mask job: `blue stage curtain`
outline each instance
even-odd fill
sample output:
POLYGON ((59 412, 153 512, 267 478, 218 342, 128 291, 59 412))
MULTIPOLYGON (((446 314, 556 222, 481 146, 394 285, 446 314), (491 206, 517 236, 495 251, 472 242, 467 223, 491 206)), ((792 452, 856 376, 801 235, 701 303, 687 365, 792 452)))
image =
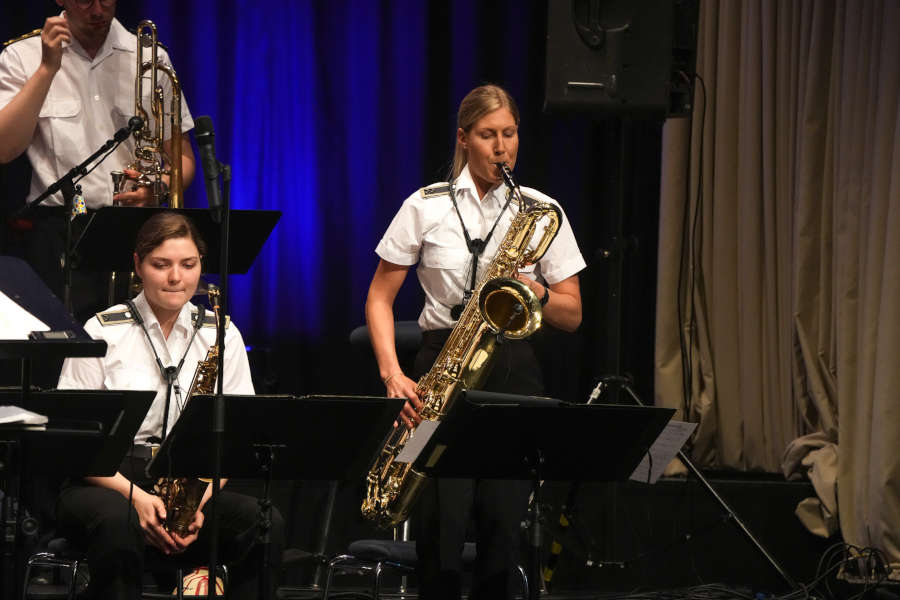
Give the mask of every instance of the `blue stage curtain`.
MULTIPOLYGON (((248 275, 232 277, 230 310, 251 343, 345 338, 350 327, 363 323, 365 294, 377 261, 373 249, 402 200, 420 186, 445 178, 455 135, 455 108, 470 88, 489 81, 508 86, 515 96, 534 95, 543 77, 542 46, 533 47, 543 37, 544 3, 458 1, 450 3, 429 3, 418 0, 375 2, 370 0, 229 2, 198 0, 189 3, 146 1, 119 6, 119 18, 131 28, 142 18, 154 19, 176 66, 192 114, 213 117, 219 159, 232 165, 232 208, 277 209, 284 215, 248 275)), ((413 292, 405 292, 398 306, 399 318, 415 318, 418 298, 413 292)), ((199 176, 186 195, 188 206, 206 206, 205 191, 199 176)))
MULTIPOLYGON (((119 8, 119 16, 131 28, 142 18, 154 19, 174 61, 193 115, 211 115, 215 125, 218 158, 232 166, 231 204, 234 209, 275 209, 284 214, 249 273, 232 277, 230 310, 250 343, 306 340, 313 343, 325 336, 347 337, 348 328, 363 322, 366 291, 377 260, 373 250, 401 200, 423 184, 424 107, 429 93, 425 85, 427 4, 417 0, 374 2, 367 0, 332 2, 299 1, 227 2, 205 0, 186 3, 146 1, 119 8)), ((188 206, 206 206, 200 171, 186 196, 188 206)))

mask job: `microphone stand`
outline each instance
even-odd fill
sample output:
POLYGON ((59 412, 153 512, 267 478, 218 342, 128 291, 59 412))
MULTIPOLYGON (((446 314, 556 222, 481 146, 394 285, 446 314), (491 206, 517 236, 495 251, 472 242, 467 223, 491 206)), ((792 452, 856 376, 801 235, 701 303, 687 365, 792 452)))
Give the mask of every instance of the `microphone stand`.
POLYGON ((221 292, 217 326, 217 364, 218 374, 211 426, 213 467, 212 478, 212 500, 209 564, 209 579, 211 583, 211 589, 215 590, 217 568, 218 524, 218 499, 221 489, 222 453, 225 434, 225 407, 223 393, 226 313, 228 301, 228 277, 230 214, 230 192, 231 170, 230 165, 219 163, 219 171, 222 175, 223 185, 223 203, 221 207, 213 208, 213 220, 220 225, 220 288, 221 292))
MULTIPOLYGON (((677 456, 685 466, 723 510, 726 514, 725 516, 756 549, 781 577, 786 584, 794 591, 801 591, 803 588, 762 544, 739 517, 735 511, 710 483, 683 450, 678 450, 677 456)), ((618 384, 628 395, 636 406, 647 406, 640 398, 632 387, 630 379, 626 377, 616 376, 607 377, 607 384, 618 384)))
POLYGON ((72 213, 75 195, 80 193, 80 186, 74 185, 89 173, 88 166, 98 158, 104 155, 91 169, 99 165, 102 160, 125 140, 132 131, 131 127, 125 127, 118 130, 113 138, 109 139, 96 151, 52 184, 36 198, 28 202, 14 214, 13 218, 26 217, 33 208, 42 203, 45 199, 58 192, 63 194, 66 223, 66 229, 64 253, 64 306, 68 312, 72 313, 71 296, 72 228, 72 213))

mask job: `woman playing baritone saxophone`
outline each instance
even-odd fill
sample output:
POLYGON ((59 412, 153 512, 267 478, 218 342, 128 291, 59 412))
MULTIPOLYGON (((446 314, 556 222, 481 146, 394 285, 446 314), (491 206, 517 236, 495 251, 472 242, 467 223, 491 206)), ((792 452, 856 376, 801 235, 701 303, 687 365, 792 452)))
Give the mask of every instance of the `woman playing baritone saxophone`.
MULTIPOLYGON (((389 396, 408 398, 400 418, 407 427, 420 421, 417 411, 423 406, 416 392, 416 380, 431 368, 458 317, 458 309, 472 288, 472 265, 477 262, 479 276, 491 261, 518 208, 515 202, 509 203, 496 164, 515 165, 518 148, 519 113, 513 98, 499 86, 487 85, 472 90, 460 103, 455 153, 450 184, 429 185, 406 199, 375 251, 381 258, 367 294, 366 315, 379 370, 389 396), (427 300, 418 321, 423 331, 423 346, 416 357, 414 373, 403 373, 395 351, 393 303, 411 265, 418 263, 417 274, 427 300), (478 257, 467 240, 484 240, 484 250, 478 257)), ((460 598, 460 558, 469 517, 474 517, 478 549, 471 598, 511 598, 514 569, 518 562, 519 526, 527 502, 529 483, 517 481, 431 480, 418 505, 420 524, 418 536, 420 599, 460 598)), ((556 238, 542 258, 517 274, 542 301, 544 321, 569 332, 576 329, 582 320, 578 273, 585 265, 568 221, 564 215, 556 238)), ((528 340, 508 341, 497 348, 492 371, 483 390, 539 396, 543 391, 541 372, 528 340)), ((552 199, 532 188, 521 188, 524 195, 553 204, 552 199)))
MULTIPOLYGON (((143 282, 143 292, 132 301, 144 324, 131 317, 131 307, 119 304, 90 319, 84 327, 94 338, 106 340, 108 347, 106 357, 66 359, 58 385, 62 389, 156 390, 156 396, 118 473, 111 477, 90 477, 66 483, 57 502, 58 532, 86 550, 91 572, 90 591, 98 598, 140 598, 145 552, 182 566, 205 565, 209 554, 209 527, 203 527, 212 490, 208 488, 185 538, 167 531, 162 524, 166 510, 160 497, 148 493, 154 483, 145 479, 144 468, 150 457, 148 444, 162 436, 164 426, 169 431, 181 411, 199 361, 204 360, 217 335, 215 327, 196 327, 192 319, 198 310, 190 301, 197 289, 205 245, 192 222, 178 213, 164 212, 151 217, 139 230, 134 251, 135 271, 143 282), (170 391, 156 358, 163 366, 176 368, 184 360, 170 391), (166 416, 166 397, 171 398, 166 416)), ((259 559, 255 545, 258 507, 256 499, 223 489, 218 500, 220 556, 230 568, 229 593, 232 598, 255 598, 258 594, 259 559)), ((226 330, 223 390, 232 394, 254 394, 248 360, 241 334, 232 322, 226 330)), ((270 559, 277 568, 283 547, 283 520, 273 508, 270 559)))

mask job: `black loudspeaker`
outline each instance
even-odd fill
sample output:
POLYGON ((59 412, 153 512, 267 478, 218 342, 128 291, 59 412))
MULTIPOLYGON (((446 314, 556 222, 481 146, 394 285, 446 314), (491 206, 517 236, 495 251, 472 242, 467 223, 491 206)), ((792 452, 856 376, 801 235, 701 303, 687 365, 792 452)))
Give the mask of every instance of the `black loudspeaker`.
POLYGON ((690 92, 695 59, 698 0, 551 0, 548 4, 548 32, 547 36, 545 110, 571 110, 652 116, 678 115, 690 111, 690 92))

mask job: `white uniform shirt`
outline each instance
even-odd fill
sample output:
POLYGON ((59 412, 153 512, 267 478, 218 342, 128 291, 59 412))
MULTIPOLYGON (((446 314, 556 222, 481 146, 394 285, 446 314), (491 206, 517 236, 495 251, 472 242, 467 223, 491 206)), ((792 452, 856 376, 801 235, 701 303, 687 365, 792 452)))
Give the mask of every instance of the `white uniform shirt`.
MULTIPOLYGON (((453 306, 462 302, 464 292, 469 288, 471 258, 462 228, 449 194, 427 197, 419 190, 406 199, 376 248, 377 255, 386 261, 400 265, 412 265, 418 263, 417 274, 426 296, 425 304, 418 321, 423 330, 451 328, 457 323, 449 316, 453 306)), ((467 165, 456 180, 455 189, 457 205, 471 239, 485 239, 506 202, 506 186, 497 186, 480 200, 467 165)), ((549 284, 558 283, 579 272, 586 264, 579 250, 565 212, 555 239, 539 262, 519 270, 533 279, 540 275, 549 284)), ((514 200, 502 215, 479 261, 478 280, 490 263, 518 210, 514 200)), ((559 205, 555 200, 532 188, 522 187, 522 193, 534 199, 559 205)), ((540 238, 543 228, 539 226, 532 241, 532 247, 540 238)))
MULTIPOLYGON (((54 77, 40 113, 34 135, 26 151, 33 169, 29 200, 35 198, 54 182, 97 150, 135 115, 136 36, 125 29, 118 20, 113 19, 106 39, 92 61, 75 38, 69 43, 64 43, 61 67, 54 77)), ((10 45, 0 55, 0 109, 7 105, 39 67, 42 53, 40 36, 35 36, 10 45)), ((98 208, 112 203, 113 187, 109 172, 121 169, 134 162, 134 137, 130 136, 93 171, 79 182, 88 208, 98 208)), ((182 131, 193 129, 193 119, 182 96, 182 131)), ((158 83, 164 88, 167 108, 171 95, 171 85, 163 73, 158 71, 158 83)), ((150 82, 148 72, 143 83, 144 107, 149 112, 150 82)), ((60 205, 64 202, 60 192, 43 201, 42 205, 60 205)), ((170 66, 169 56, 159 47, 158 59, 170 66)), ((149 49, 145 49, 144 60, 149 60, 149 49)))
MULTIPOLYGON (((103 325, 95 315, 85 325, 85 330, 95 339, 106 340, 108 347, 106 356, 101 358, 70 358, 65 360, 58 385, 58 389, 133 390, 156 390, 157 394, 135 437, 135 444, 146 444, 149 437, 161 437, 167 385, 161 374, 146 336, 137 322, 103 325)), ((182 309, 167 340, 164 336, 158 322, 142 292, 133 301, 143 318, 150 337, 164 367, 177 366, 193 333, 191 314, 198 309, 189 302, 182 309)), ((223 391, 229 394, 254 394, 247 355, 242 336, 234 324, 230 323, 226 330, 223 391)), ((201 327, 188 350, 178 378, 183 404, 189 391, 198 362, 205 359, 209 349, 215 343, 216 327, 201 327)), ((180 413, 178 399, 173 389, 170 399, 170 410, 168 424, 169 431, 180 413)), ((125 305, 118 305, 111 310, 124 309, 125 305)))

